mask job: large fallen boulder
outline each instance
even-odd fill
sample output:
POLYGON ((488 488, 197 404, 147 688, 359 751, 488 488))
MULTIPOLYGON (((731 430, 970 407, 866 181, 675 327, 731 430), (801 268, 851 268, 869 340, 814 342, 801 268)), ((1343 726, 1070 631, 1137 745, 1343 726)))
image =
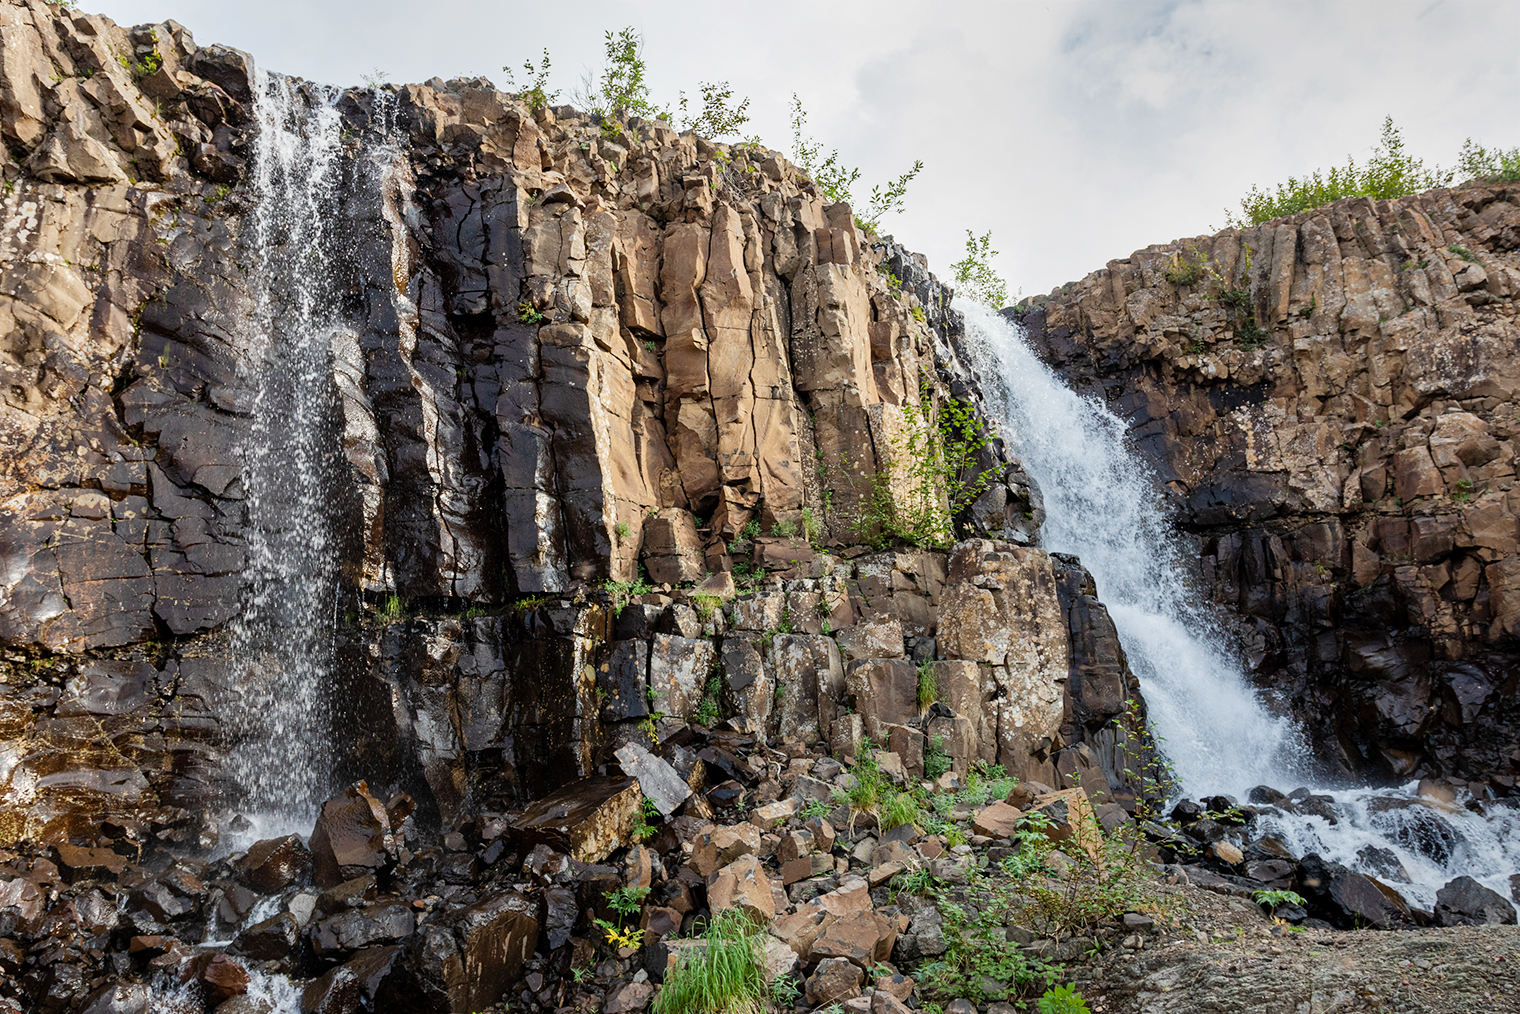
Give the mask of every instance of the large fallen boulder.
POLYGON ((1515 925, 1517 921, 1516 909, 1509 901, 1469 876, 1460 876, 1451 881, 1438 891, 1434 912, 1436 923, 1441 926, 1479 925, 1515 925))
POLYGON ((531 844, 545 844, 582 862, 598 863, 630 840, 634 819, 642 804, 642 792, 638 780, 630 776, 593 776, 574 781, 535 802, 507 828, 513 839, 531 844))
POLYGON ((324 803, 310 840, 310 849, 315 880, 318 886, 327 889, 365 874, 388 868, 394 861, 396 850, 394 837, 385 808, 370 792, 366 783, 361 781, 324 803))

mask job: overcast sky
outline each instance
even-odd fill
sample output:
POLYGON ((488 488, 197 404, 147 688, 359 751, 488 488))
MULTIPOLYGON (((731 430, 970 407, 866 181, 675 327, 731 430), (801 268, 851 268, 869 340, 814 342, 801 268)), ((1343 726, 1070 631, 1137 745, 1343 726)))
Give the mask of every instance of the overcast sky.
POLYGON ((810 133, 863 172, 858 197, 922 158, 926 168, 909 190, 906 211, 885 221, 882 228, 927 255, 941 278, 963 251, 965 229, 990 230, 1010 296, 1048 291, 1141 247, 1216 229, 1249 187, 1370 153, 1385 114, 1394 116, 1412 153, 1445 166, 1468 135, 1488 145, 1520 146, 1520 5, 1505 2, 1326 3, 792 2, 541 0, 529 3, 463 0, 80 0, 125 25, 175 18, 202 44, 220 42, 252 52, 262 68, 348 85, 379 69, 393 82, 484 75, 506 87, 501 67, 551 52, 554 86, 569 89, 602 61, 602 31, 631 25, 642 31, 655 100, 666 103, 703 81, 722 79, 751 100, 752 129, 774 148, 790 150, 788 106, 795 91, 810 114, 810 133))

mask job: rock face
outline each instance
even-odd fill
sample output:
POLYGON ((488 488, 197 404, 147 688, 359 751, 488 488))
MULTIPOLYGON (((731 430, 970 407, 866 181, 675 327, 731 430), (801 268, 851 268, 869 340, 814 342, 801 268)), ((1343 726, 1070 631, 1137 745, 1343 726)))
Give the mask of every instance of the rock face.
MULTIPOLYGON (((348 522, 336 541, 339 601, 336 780, 425 789, 424 808, 450 820, 489 765, 496 790, 521 801, 593 772, 617 744, 607 724, 696 713, 707 691, 708 649, 734 660, 721 703, 803 738, 829 734, 842 684, 832 634, 874 611, 898 617, 905 637, 933 638, 944 581, 943 554, 910 552, 850 561, 862 498, 891 463, 913 412, 935 416, 950 396, 981 405, 977 379, 961 362, 962 324, 921 256, 857 230, 848 205, 831 205, 779 155, 756 147, 718 145, 644 121, 605 129, 567 107, 533 109, 483 80, 437 82, 344 93, 335 103, 346 133, 336 171, 348 182, 324 213, 344 222, 342 248, 325 252, 348 293, 331 346, 330 418, 335 462, 325 500, 348 522), (788 580, 760 604, 758 628, 692 606, 679 589, 738 566, 788 580), (586 600, 600 582, 634 580, 641 568, 676 596, 637 604, 642 623, 586 600), (782 648, 751 649, 784 621, 792 630, 782 648), (394 597, 406 622, 372 608, 394 597)), ((164 814, 214 794, 240 688, 226 645, 248 563, 246 454, 257 430, 250 284, 256 81, 245 53, 197 43, 176 23, 132 28, 37 0, 3 0, 0 118, 5 160, 0 428, 0 641, 10 649, 0 687, 0 734, 20 752, 4 776, 0 837, 62 839, 113 814, 164 814)), ((1030 683, 1040 703, 1018 714, 997 703, 964 741, 984 759, 1004 748, 1050 753, 1065 663, 1056 654, 1036 673, 1001 658, 979 662, 1030 683)), ((980 456, 998 479, 958 520, 958 534, 1032 543, 1040 520, 1039 496, 995 440, 980 456)), ((891 482, 888 497, 940 497, 943 491, 891 482)), ((1004 681, 988 694, 1001 701, 1021 687, 1004 681)))
MULTIPOLYGON (((332 399, 342 455, 328 498, 356 520, 338 541, 346 622, 338 632, 337 779, 421 791, 425 811, 449 822, 472 794, 521 802, 595 771, 635 723, 689 718, 708 700, 768 732, 855 747, 862 734, 898 743, 910 759, 938 741, 918 728, 914 665, 933 654, 943 595, 968 598, 980 630, 947 632, 941 739, 963 768, 980 759, 1056 781, 1052 757, 1118 713, 1065 702, 1066 680, 1089 668, 1078 642, 1105 622, 1071 614, 1070 567, 1033 548, 1040 498, 995 440, 981 456, 1001 479, 958 522, 959 533, 1002 540, 966 552, 999 555, 948 582, 945 552, 854 554, 861 499, 898 447, 907 413, 981 396, 958 351, 962 324, 920 256, 857 231, 848 206, 827 206, 783 158, 634 122, 607 133, 566 107, 533 110, 482 81, 433 82, 388 93, 346 92, 336 105, 353 139, 342 160, 346 249, 330 254, 370 298, 352 309, 332 346, 332 399), (736 567, 770 577, 717 614, 685 585, 736 567), (589 595, 602 580, 629 581, 641 566, 667 589, 628 605, 589 595), (384 128, 395 143, 383 172, 366 169, 384 128), (855 730, 854 687, 880 703, 855 730), (389 595, 421 616, 372 612, 389 595)), ((115 815, 153 818, 166 834, 193 839, 198 803, 214 794, 238 688, 226 641, 246 562, 244 450, 251 438, 248 248, 253 81, 246 55, 197 44, 175 23, 125 30, 91 14, 6 0, 4 140, 5 403, 0 409, 1 640, 14 651, 0 686, 0 732, 19 754, 6 775, 0 837, 62 841, 115 815)), ((893 497, 940 496, 893 482, 893 497)))
POLYGON ((1203 585, 1233 616, 1260 681, 1289 692, 1295 710, 1327 754, 1349 771, 1387 777, 1442 774, 1514 785, 1516 674, 1520 593, 1515 490, 1516 297, 1520 292, 1520 187, 1474 185, 1388 201, 1350 200, 1255 227, 1149 247, 1014 311, 1045 358, 1076 385, 1100 395, 1123 418, 1170 491, 1180 522, 1194 535, 1203 585))

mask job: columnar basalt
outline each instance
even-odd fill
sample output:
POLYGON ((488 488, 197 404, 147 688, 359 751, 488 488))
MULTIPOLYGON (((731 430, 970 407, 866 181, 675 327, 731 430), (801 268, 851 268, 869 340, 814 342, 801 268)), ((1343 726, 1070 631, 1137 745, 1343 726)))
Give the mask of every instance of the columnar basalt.
MULTIPOLYGON (((856 525, 875 476, 893 468, 907 409, 933 418, 949 395, 982 406, 978 378, 962 363, 960 320, 921 256, 859 231, 847 204, 829 204, 780 154, 752 145, 720 145, 656 122, 595 123, 567 106, 534 108, 478 79, 335 94, 296 82, 280 83, 279 123, 258 123, 256 97, 271 86, 244 53, 196 43, 174 22, 125 30, 96 15, 20 0, 6 3, 0 114, 6 154, 4 445, 0 633, 7 647, 7 837, 60 840, 116 815, 158 822, 175 839, 194 839, 220 781, 222 752, 262 727, 232 720, 247 692, 243 600, 252 550, 249 508, 298 475, 258 450, 293 419, 259 400, 263 340, 245 322, 314 290, 308 278, 267 277, 288 235, 261 207, 257 131, 302 130, 301 117, 329 106, 341 120, 316 237, 330 305, 317 315, 331 331, 329 391, 307 399, 317 435, 301 496, 327 502, 338 591, 333 679, 310 708, 332 720, 333 776, 413 788, 429 814, 449 821, 476 797, 521 802, 594 770, 655 714, 676 725, 699 713, 852 753, 864 735, 918 752, 947 736, 961 770, 978 759, 1057 781, 1056 756, 1119 715, 1113 706, 1084 733, 1063 691, 1091 622, 1067 617, 1071 598, 1038 548, 1039 496, 995 439, 978 456, 998 479, 957 518, 958 535, 998 540, 945 552, 865 553, 856 525), (965 612, 985 642, 935 649, 942 600, 977 589, 965 612), (913 692, 919 662, 932 662, 944 687, 939 713, 922 716, 913 692), (642 571, 654 584, 631 604, 599 590, 642 571), (880 721, 857 707, 856 687, 881 707, 880 721), (874 625, 893 632, 882 644, 855 634, 874 625)), ((895 481, 892 496, 926 495, 895 481)))
POLYGON ((1471 185, 1388 201, 1350 200, 1259 226, 1149 247, 1014 311, 1048 359, 1075 384, 1101 395, 1123 419, 1169 489, 1180 521, 1197 539, 1200 582, 1232 616, 1261 684, 1281 689, 1325 753, 1344 771, 1392 779, 1441 773, 1512 789, 1520 756, 1510 716, 1517 701, 1517 557, 1515 296, 1520 290, 1520 189, 1471 185))

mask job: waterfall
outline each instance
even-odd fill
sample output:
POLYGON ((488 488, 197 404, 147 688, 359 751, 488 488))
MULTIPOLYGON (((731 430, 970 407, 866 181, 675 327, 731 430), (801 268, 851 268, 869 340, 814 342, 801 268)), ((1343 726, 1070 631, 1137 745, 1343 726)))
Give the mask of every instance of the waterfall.
POLYGON ((959 300, 979 374, 987 378, 992 411, 1001 414, 1004 438, 1040 487, 1048 511, 1041 538, 1047 550, 1077 555, 1094 578, 1137 677, 1180 790, 1191 795, 1226 793, 1241 796, 1255 784, 1297 785, 1303 777, 1303 747, 1291 720, 1268 711, 1254 691, 1216 622, 1186 585, 1184 564, 1154 476, 1127 444, 1125 424, 1097 402, 1074 393, 1031 350, 1018 327, 978 305, 959 300))
POLYGON ((247 560, 242 611, 232 626, 234 680, 243 700, 231 724, 233 746, 227 769, 238 784, 234 801, 266 833, 309 829, 331 768, 328 694, 333 684, 337 595, 336 543, 330 498, 340 448, 335 427, 335 398, 330 347, 338 313, 331 254, 342 145, 338 93, 262 72, 253 93, 257 127, 249 181, 253 203, 246 239, 251 257, 249 278, 252 312, 244 327, 251 424, 243 451, 247 560))
MULTIPOLYGON (((1002 419, 1003 436, 1042 490, 1047 513, 1041 536, 1047 550, 1078 555, 1095 580, 1100 599, 1107 605, 1132 668, 1141 683, 1153 725, 1181 793, 1195 797, 1224 793, 1243 799, 1250 787, 1266 784, 1285 792, 1313 777, 1305 745, 1292 721, 1268 708, 1253 689, 1223 630, 1184 576, 1189 572, 1158 481, 1127 441, 1127 426, 1097 401, 1076 394, 1033 353, 1020 327, 979 305, 960 300, 955 305, 966 317, 968 355, 986 383, 989 408, 1002 419)), ((1276 836, 1296 857, 1314 853, 1386 881, 1412 903, 1429 910, 1441 885, 1465 873, 1508 896, 1508 875, 1520 867, 1520 811, 1499 804, 1481 812, 1420 798, 1416 782, 1396 789, 1320 789, 1320 814, 1265 809, 1256 833, 1276 836)))

